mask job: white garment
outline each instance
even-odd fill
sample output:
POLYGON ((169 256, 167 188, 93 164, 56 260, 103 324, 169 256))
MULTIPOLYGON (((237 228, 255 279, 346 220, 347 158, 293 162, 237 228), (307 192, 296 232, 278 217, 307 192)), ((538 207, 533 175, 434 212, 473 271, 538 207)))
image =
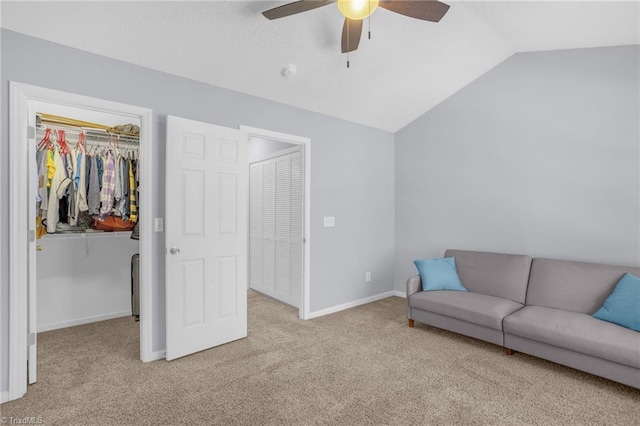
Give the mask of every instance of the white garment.
POLYGON ((54 152, 54 158, 53 158, 56 169, 53 177, 51 183, 49 194, 47 216, 47 233, 56 233, 56 226, 59 220, 59 201, 64 195, 68 186, 72 182, 67 176, 67 171, 57 148, 54 152))
POLYGON ((47 186, 48 172, 47 164, 48 152, 46 149, 40 159, 40 162, 38 166, 38 192, 41 199, 40 206, 40 211, 36 214, 40 216, 41 219, 46 219, 46 213, 48 209, 48 190, 47 186))

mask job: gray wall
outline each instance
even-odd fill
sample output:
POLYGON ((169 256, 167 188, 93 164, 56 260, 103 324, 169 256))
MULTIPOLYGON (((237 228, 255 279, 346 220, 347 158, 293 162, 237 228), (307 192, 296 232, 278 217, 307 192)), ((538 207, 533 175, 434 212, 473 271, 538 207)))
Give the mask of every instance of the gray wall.
MULTIPOLYGON (((10 80, 150 108, 154 111, 154 163, 155 171, 153 217, 164 217, 163 174, 165 160, 166 116, 170 114, 234 128, 241 124, 311 138, 311 312, 381 293, 391 289, 394 246, 393 134, 319 114, 88 53, 2 29, 1 47, 2 111, 0 199, 8 200, 8 85, 10 80), (323 215, 336 215, 336 228, 322 228, 323 215), (364 283, 364 271, 373 271, 372 283, 364 283)), ((153 275, 153 308, 158 322, 154 325, 153 350, 164 349, 164 243, 162 234, 154 234, 156 269, 153 275)), ((2 202, 1 265, 2 316, 2 390, 7 389, 7 344, 8 240, 8 203, 2 202)))
POLYGON ((455 248, 520 253, 550 257, 636 266, 640 264, 639 157, 640 125, 639 46, 614 47, 516 54, 395 134, 396 233, 395 289, 404 291, 406 278, 415 274, 412 259, 441 256, 446 248, 455 248))

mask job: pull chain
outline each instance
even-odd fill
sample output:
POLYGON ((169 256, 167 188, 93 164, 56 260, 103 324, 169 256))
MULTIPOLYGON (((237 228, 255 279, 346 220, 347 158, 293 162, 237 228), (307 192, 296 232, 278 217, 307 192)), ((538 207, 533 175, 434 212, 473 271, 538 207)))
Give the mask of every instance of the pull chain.
POLYGON ((347 68, 351 67, 350 66, 349 56, 350 50, 350 21, 351 20, 347 19, 347 68))
POLYGON ((370 41, 371 37, 371 29, 370 31, 371 23, 371 3, 369 0, 368 4, 369 8, 368 23, 368 38, 370 41))

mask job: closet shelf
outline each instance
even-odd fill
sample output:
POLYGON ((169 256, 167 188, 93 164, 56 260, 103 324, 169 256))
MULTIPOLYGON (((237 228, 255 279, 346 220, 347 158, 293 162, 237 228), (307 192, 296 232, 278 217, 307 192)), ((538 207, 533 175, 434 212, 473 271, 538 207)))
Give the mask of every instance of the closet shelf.
POLYGON ((115 231, 111 232, 94 232, 84 233, 52 234, 48 234, 42 237, 42 240, 61 240, 80 239, 111 238, 130 238, 132 231, 115 231))

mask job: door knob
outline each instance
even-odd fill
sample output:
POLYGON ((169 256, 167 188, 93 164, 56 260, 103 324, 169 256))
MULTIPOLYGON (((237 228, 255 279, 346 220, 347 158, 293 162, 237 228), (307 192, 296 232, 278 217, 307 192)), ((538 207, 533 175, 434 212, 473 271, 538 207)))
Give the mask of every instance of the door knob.
POLYGON ((176 255, 176 254, 180 253, 180 249, 176 247, 171 247, 169 251, 172 255, 176 255))
POLYGON ((37 245, 36 247, 36 251, 42 251, 42 247, 41 245, 37 245))

